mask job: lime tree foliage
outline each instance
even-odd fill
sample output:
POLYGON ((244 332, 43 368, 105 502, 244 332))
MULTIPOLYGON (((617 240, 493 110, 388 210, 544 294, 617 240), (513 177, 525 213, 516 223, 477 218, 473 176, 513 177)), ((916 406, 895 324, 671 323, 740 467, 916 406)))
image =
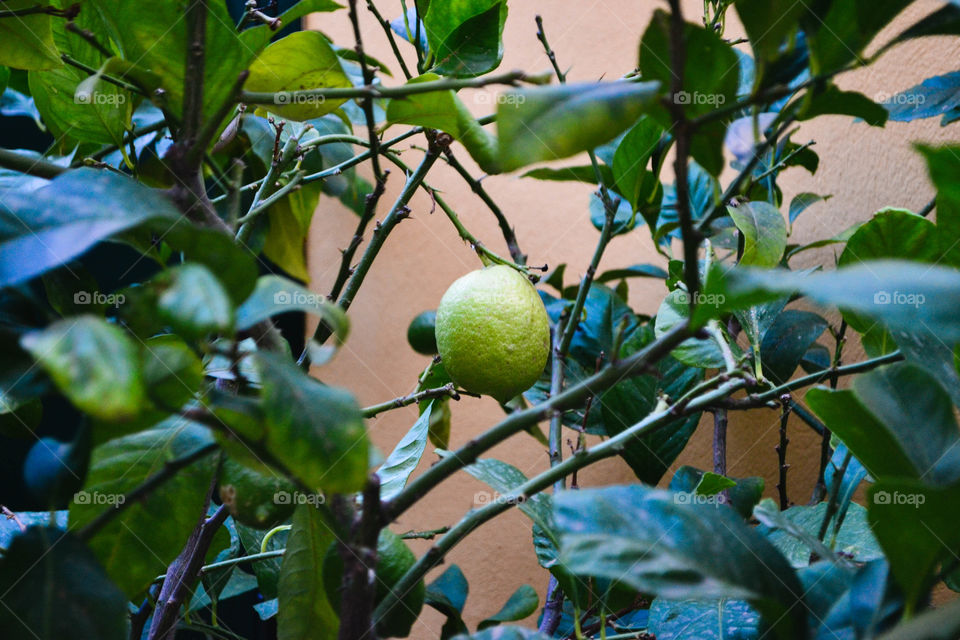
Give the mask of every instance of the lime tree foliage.
MULTIPOLYGON (((276 3, 247 2, 239 17, 215 0, 133 2, 116 0, 11 0, 0 3, 0 113, 48 134, 45 151, 18 149, 7 126, 0 150, 0 420, 5 445, 25 452, 8 475, 27 493, 0 524, 0 636, 12 639, 166 639, 193 631, 211 638, 252 638, 273 627, 281 640, 426 636, 415 621, 428 606, 444 615, 441 638, 763 638, 960 638, 960 606, 931 607, 932 591, 960 588, 960 430, 960 147, 918 145, 936 194, 920 212, 894 202, 851 228, 832 227, 831 194, 809 192, 786 198, 777 183, 783 172, 817 172, 819 159, 803 123, 823 115, 845 115, 853 129, 937 116, 948 126, 960 114, 960 71, 929 79, 902 94, 869 96, 839 88, 842 74, 870 65, 906 40, 960 34, 960 7, 947 2, 901 32, 888 27, 910 0, 708 0, 703 15, 682 15, 678 0, 661 3, 636 39, 636 65, 617 78, 569 85, 564 70, 574 63, 549 43, 543 20, 526 26, 543 47, 549 69, 501 70, 508 0, 374 2, 301 0, 277 15, 276 3), (507 280, 524 295, 515 320, 502 316, 496 287, 455 294, 458 312, 420 315, 409 333, 425 369, 408 395, 364 408, 324 365, 349 338, 350 309, 382 250, 423 190, 487 270, 472 281, 507 280), (586 271, 528 254, 482 175, 510 172, 525 180, 584 182, 583 215, 599 232, 586 271), (544 569, 541 585, 503 593, 503 608, 463 617, 470 579, 454 564, 430 574, 478 526, 515 507, 530 519, 530 552, 544 569), (726 435, 750 409, 781 421, 778 487, 726 473, 726 435), (330 290, 309 289, 303 246, 315 210, 334 199, 356 220, 330 290), (415 531, 391 531, 392 522, 464 471, 486 486, 487 497, 455 522, 422 522, 415 531), (460 175, 498 224, 503 237, 475 237, 429 179, 438 170, 460 175), (493 392, 507 415, 457 449, 449 444, 461 397, 493 392), (378 452, 369 444, 368 421, 379 413, 417 404, 420 415, 391 451, 378 452), (667 473, 705 415, 714 425, 714 466, 667 473), (614 235, 650 234, 656 263, 598 266, 614 235), (578 487, 577 470, 608 457, 621 457, 637 476, 628 486, 578 487), (355 37, 336 43, 321 32, 282 31, 307 13, 348 14, 355 37), (527 475, 489 454, 508 438, 550 451, 527 475), (662 301, 654 318, 633 311, 626 301, 635 277, 662 281, 662 301), (277 315, 313 314, 318 329, 296 348, 276 329, 277 315), (787 488, 787 466, 802 457, 820 466, 816 486, 787 488), (798 217, 821 216, 826 236, 801 245, 790 235, 798 217), (134 256, 113 272, 90 267, 90 255, 107 250, 134 256), (387 41, 396 59, 378 60, 365 53, 360 33, 387 41), (787 449, 788 430, 816 430, 820 446, 787 449), (49 422, 66 407, 77 418, 68 435, 50 436, 49 422), (474 95, 485 95, 489 113, 466 105, 474 95), (410 538, 429 539, 427 552, 413 554, 410 538), (225 614, 245 605, 243 624, 225 614)), ((407 323, 382 304, 381 322, 407 323)))

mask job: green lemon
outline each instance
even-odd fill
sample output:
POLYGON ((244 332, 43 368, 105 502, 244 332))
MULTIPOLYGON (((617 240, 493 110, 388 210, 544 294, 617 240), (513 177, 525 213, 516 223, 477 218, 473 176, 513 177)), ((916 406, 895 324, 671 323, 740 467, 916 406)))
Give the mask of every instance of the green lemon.
POLYGON ((472 272, 455 281, 444 294, 437 311, 436 334, 438 349, 446 370, 456 384, 470 392, 489 395, 505 403, 534 384, 541 374, 548 360, 550 345, 549 319, 542 301, 533 285, 518 271, 506 265, 496 265, 472 272))
POLYGON ((416 352, 425 355, 435 355, 437 352, 437 346, 435 334, 436 311, 424 311, 415 317, 411 322, 407 331, 407 338, 410 345, 416 352))
POLYGON ((296 505, 296 488, 285 479, 279 476, 262 474, 228 458, 224 460, 220 476, 219 491, 222 502, 236 521, 248 526, 259 529, 271 528, 290 518, 296 505))
MULTIPOLYGON (((379 535, 377 549, 376 582, 375 604, 379 604, 402 577, 416 563, 416 557, 399 535, 387 529, 382 529, 379 535)), ((423 606, 425 597, 425 584, 421 579, 383 619, 377 629, 378 633, 385 637, 407 637, 423 606)), ((340 611, 340 590, 343 572, 343 562, 336 542, 328 548, 324 558, 323 569, 323 579, 326 595, 334 610, 340 611)))

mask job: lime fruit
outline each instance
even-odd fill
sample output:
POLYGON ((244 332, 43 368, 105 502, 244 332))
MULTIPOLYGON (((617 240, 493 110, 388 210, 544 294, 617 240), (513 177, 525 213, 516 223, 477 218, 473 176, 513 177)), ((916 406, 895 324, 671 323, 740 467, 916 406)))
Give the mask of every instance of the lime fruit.
POLYGON ((407 338, 410 345, 416 352, 425 355, 434 355, 438 352, 435 334, 436 311, 424 311, 415 317, 411 322, 407 331, 407 338))
MULTIPOLYGON (((379 535, 377 548, 376 583, 375 604, 379 604, 393 588, 402 577, 416 563, 416 557, 399 535, 388 529, 382 529, 379 535)), ((422 579, 386 615, 377 628, 377 632, 384 637, 407 637, 423 606, 426 588, 422 579)), ((323 569, 323 578, 326 595, 334 610, 340 611, 340 590, 343 572, 343 563, 337 543, 333 543, 328 549, 324 558, 323 569)))
POLYGON ((533 285, 518 271, 506 265, 496 265, 472 272, 455 281, 444 294, 437 311, 436 334, 438 349, 446 370, 457 385, 471 392, 489 395, 504 403, 534 384, 541 374, 548 360, 550 345, 549 320, 543 303, 533 285))
POLYGON ((283 477, 259 473, 227 457, 224 461, 220 476, 219 491, 221 500, 236 521, 248 526, 259 529, 271 528, 290 518, 296 505, 296 488, 283 477))

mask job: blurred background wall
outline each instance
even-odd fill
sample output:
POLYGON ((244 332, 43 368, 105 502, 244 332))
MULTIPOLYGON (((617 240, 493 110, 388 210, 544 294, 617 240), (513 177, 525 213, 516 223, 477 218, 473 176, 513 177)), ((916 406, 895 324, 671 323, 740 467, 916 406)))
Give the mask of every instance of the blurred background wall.
MULTIPOLYGON (((352 336, 333 363, 315 372, 328 382, 350 388, 364 405, 409 393, 429 358, 413 352, 404 338, 408 322, 422 310, 433 309, 452 280, 482 265, 444 217, 421 192, 411 202, 412 217, 393 231, 351 309, 352 336)), ((919 210, 933 195, 921 159, 910 147, 915 142, 957 140, 957 127, 941 129, 937 118, 908 124, 889 123, 884 131, 845 117, 826 116, 803 124, 793 141, 814 141, 821 165, 815 177, 794 167, 780 177, 785 202, 803 190, 834 195, 828 202, 816 204, 795 223, 791 242, 803 243, 830 236, 887 205, 919 210)), ((571 82, 618 78, 635 67, 639 40, 654 9, 666 4, 649 0, 526 0, 512 2, 504 36, 505 54, 500 70, 546 71, 550 65, 536 37, 535 16, 542 15, 548 38, 571 82)), ((512 174, 487 177, 482 183, 516 227, 517 238, 532 265, 568 263, 567 282, 580 277, 589 262, 598 234, 588 217, 589 184, 540 182, 512 174)), ((543 596, 548 577, 534 558, 529 521, 515 509, 482 526, 446 558, 462 568, 471 585, 465 616, 470 625, 497 611, 515 589, 528 582, 543 596)), ((879 101, 930 76, 955 70, 960 51, 956 39, 927 38, 898 46, 869 68, 839 77, 840 88, 859 91, 879 101)), ((766 494, 776 495, 778 416, 776 411, 764 410, 729 415, 728 471, 731 476, 762 475, 766 480, 766 494)), ((357 218, 336 201, 324 197, 314 218, 309 247, 311 288, 328 293, 339 265, 340 253, 353 234, 357 218)), ((454 524, 488 489, 462 472, 436 490, 394 524, 395 532, 454 524)), ((496 251, 507 254, 493 216, 451 168, 439 161, 428 181, 441 190, 472 233, 496 251)), ((798 420, 791 419, 788 429, 789 496, 796 503, 807 503, 816 477, 820 438, 798 420)), ((499 420, 504 414, 492 399, 464 398, 453 406, 452 448, 458 447, 499 420)), ((639 263, 667 264, 654 250, 646 226, 613 240, 602 260, 601 270, 639 263)), ((529 436, 519 435, 487 454, 511 463, 530 476, 548 467, 547 451, 529 436)), ((373 441, 387 453, 418 417, 415 406, 386 413, 368 423, 373 441)), ((397 74, 386 85, 403 81, 381 29, 359 2, 366 51, 387 63, 397 74)), ((708 414, 677 463, 711 469, 712 420, 708 414)), ((629 303, 639 313, 654 314, 666 292, 661 280, 630 280, 629 303)), ((582 472, 581 487, 634 482, 632 471, 616 458, 582 472)), ((308 27, 323 31, 342 46, 352 46, 353 37, 346 11, 312 16, 308 27)), ((934 0, 917 2, 877 39, 882 43, 943 3, 934 0)), ((496 104, 490 91, 463 91, 460 96, 476 115, 491 114, 496 104)), ((412 634, 417 638, 438 638, 442 617, 427 607, 412 634)), ((403 178, 394 169, 378 212, 381 218, 402 186, 403 178)), ((795 259, 793 268, 833 262, 832 250, 795 259)), ((389 20, 401 14, 400 0, 380 0, 376 5, 389 20)), ((404 155, 408 164, 415 164, 424 140, 413 137, 404 155)), ((684 1, 685 17, 698 22, 703 2, 684 1)), ((734 39, 743 35, 730 10, 726 36, 734 39)), ((456 156, 480 175, 464 150, 454 145, 456 156)), ((416 66, 411 46, 399 43, 412 69, 416 66)), ((855 344, 845 351, 848 362, 862 357, 855 344)), ((420 470, 437 460, 429 446, 420 470)), ((422 553, 429 543, 416 540, 414 551, 422 553)), ((584 162, 578 157, 556 165, 584 162)), ((820 341, 833 348, 827 333, 820 341)))

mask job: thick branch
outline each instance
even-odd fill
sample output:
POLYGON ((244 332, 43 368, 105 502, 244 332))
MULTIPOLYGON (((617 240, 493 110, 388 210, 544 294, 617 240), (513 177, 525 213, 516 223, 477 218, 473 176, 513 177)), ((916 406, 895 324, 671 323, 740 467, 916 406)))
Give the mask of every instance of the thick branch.
POLYGON ((47 179, 52 179, 68 170, 68 169, 39 158, 35 158, 6 149, 0 148, 0 167, 10 169, 25 174, 47 179))

